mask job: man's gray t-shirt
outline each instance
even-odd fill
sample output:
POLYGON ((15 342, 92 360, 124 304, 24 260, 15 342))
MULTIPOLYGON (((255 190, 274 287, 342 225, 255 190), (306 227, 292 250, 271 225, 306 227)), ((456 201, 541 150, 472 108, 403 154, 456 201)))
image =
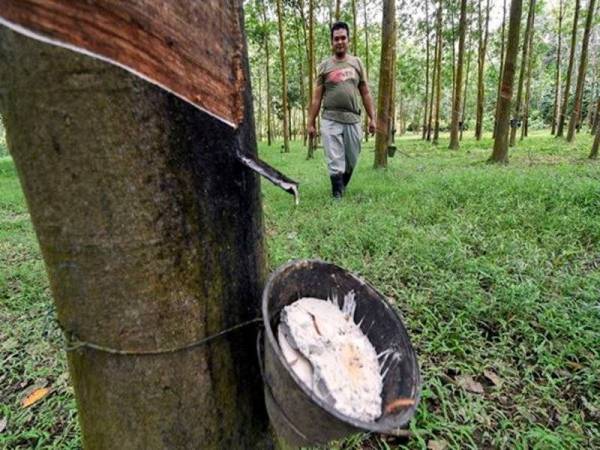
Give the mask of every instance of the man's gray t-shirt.
POLYGON ((317 86, 324 86, 323 107, 322 117, 326 119, 333 120, 338 122, 351 124, 360 122, 360 94, 358 88, 359 84, 363 82, 367 82, 366 76, 361 59, 352 55, 346 55, 345 59, 340 61, 333 56, 325 60, 319 65, 317 73, 317 86))

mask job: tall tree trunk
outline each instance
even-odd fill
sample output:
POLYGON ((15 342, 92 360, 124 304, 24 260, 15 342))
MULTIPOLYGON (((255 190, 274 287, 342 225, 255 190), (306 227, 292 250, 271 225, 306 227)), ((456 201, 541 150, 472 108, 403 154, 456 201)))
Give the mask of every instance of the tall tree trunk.
POLYGON ((594 117, 594 123, 591 131, 593 136, 594 135, 595 135, 597 131, 600 126, 600 94, 599 92, 598 100, 596 104, 595 112, 594 117))
MULTIPOLYGON (((528 136, 528 123, 530 102, 531 84, 531 74, 533 62, 533 42, 535 31, 535 27, 533 27, 530 34, 528 44, 529 48, 528 52, 529 54, 526 78, 525 99, 523 113, 523 120, 520 139, 521 140, 528 136)), ((535 20, 535 11, 533 12, 534 16, 533 20, 535 20)))
POLYGON ((497 92, 496 106, 494 118, 495 118, 494 123, 493 137, 495 140, 496 136, 498 119, 498 111, 500 103, 501 98, 501 94, 502 80, 504 71, 505 49, 505 36, 506 14, 506 0, 503 0, 503 16, 501 38, 500 66, 499 72, 497 92))
POLYGON ((600 116, 598 112, 600 109, 600 95, 598 98, 596 112, 596 117, 594 129, 595 131, 595 137, 589 157, 591 159, 597 159, 600 145, 600 116))
POLYGON ((377 116, 378 124, 376 134, 374 168, 383 168, 387 167, 387 154, 390 131, 390 102, 392 101, 393 81, 394 51, 396 38, 395 15, 395 0, 383 0, 382 29, 382 41, 380 67, 380 72, 378 95, 378 107, 377 116))
POLYGON ((512 0, 510 9, 509 24, 507 47, 502 78, 500 101, 498 106, 497 117, 497 127, 493 151, 489 161, 497 163, 508 163, 508 143, 509 121, 516 63, 518 51, 520 27, 522 11, 522 0, 512 0))
MULTIPOLYGON (((466 49, 467 53, 467 59, 465 81, 465 88, 464 92, 462 110, 460 131, 460 135, 459 139, 462 140, 463 138, 463 134, 466 124, 466 114, 468 93, 469 81, 469 75, 471 59, 472 54, 471 50, 472 34, 472 30, 468 29, 467 31, 469 38, 466 49)), ((469 20, 466 22, 469 23, 469 20)))
POLYGON ((340 20, 340 6, 341 0, 336 0, 335 13, 335 20, 338 21, 340 20))
MULTIPOLYGON (((450 15, 451 35, 450 33, 451 38, 452 70, 451 89, 452 87, 451 96, 452 107, 453 105, 455 95, 456 79, 456 47, 455 28, 454 11, 453 6, 454 0, 450 0, 448 3, 450 15)), ((452 108, 451 106, 450 115, 450 123, 452 119, 452 108)))
POLYGON ((478 142, 482 137, 484 102, 485 91, 484 86, 485 63, 489 32, 489 23, 490 7, 489 0, 486 1, 486 9, 485 30, 482 29, 481 0, 479 0, 479 13, 478 17, 479 33, 478 75, 476 113, 475 137, 478 142))
POLYGON ((556 132, 556 128, 558 117, 560 113, 560 95, 561 73, 561 61, 562 39, 563 4, 563 0, 559 0, 558 34, 557 54, 556 63, 555 91, 555 95, 553 109, 552 124, 551 133, 553 136, 556 132))
POLYGON ((434 45, 432 75, 431 89, 429 105, 429 115, 427 127, 427 133, 426 137, 427 141, 431 141, 433 137, 433 126, 434 114, 433 112, 435 104, 434 102, 437 83, 437 74, 438 52, 438 31, 436 25, 436 35, 434 45))
POLYGON ((305 26, 302 19, 299 21, 303 24, 296 23, 296 46, 298 54, 298 62, 299 66, 298 77, 298 81, 300 89, 300 103, 301 125, 295 129, 301 128, 302 132, 302 136, 303 146, 307 146, 307 135, 306 130, 307 126, 306 119, 306 110, 304 105, 311 102, 306 100, 305 83, 304 77, 305 76, 303 60, 305 56, 308 58, 306 50, 306 38, 302 39, 300 32, 302 26, 305 26))
POLYGON ((427 127, 428 105, 429 79, 430 50, 430 44, 429 13, 428 8, 429 0, 425 0, 425 17, 426 39, 426 68, 425 79, 424 102, 423 126, 422 135, 422 139, 425 140, 427 136, 427 127))
POLYGON ((522 122, 522 111, 523 107, 522 103, 524 79, 525 79, 526 68, 528 64, 529 50, 529 38, 534 22, 534 12, 536 0, 530 0, 529 4, 527 22, 523 41, 523 45, 519 76, 516 100, 515 100, 513 119, 514 123, 511 127, 510 134, 509 146, 513 147, 516 143, 517 123, 522 122))
POLYGON ((272 121, 272 103, 270 75, 270 48, 269 41, 268 24, 266 12, 267 5, 261 2, 262 4, 262 12, 264 32, 264 45, 266 61, 266 81, 267 111, 267 138, 268 146, 272 145, 273 134, 272 121))
POLYGON ((575 126, 579 123, 581 112, 581 106, 583 94, 583 88, 587 67, 588 59, 587 54, 589 43, 591 29, 595 10, 596 0, 589 0, 588 8, 585 27, 581 50, 580 62, 575 95, 574 103, 568 130, 567 139, 568 142, 573 142, 575 134, 575 126))
MULTIPOLYGON (((314 0, 309 0, 308 34, 308 53, 309 57, 308 66, 308 78, 309 98, 307 106, 309 108, 313 97, 314 89, 315 67, 315 56, 314 33, 314 0)), ((311 159, 314 157, 315 137, 309 137, 309 144, 308 148, 307 159, 311 159)))
POLYGON ((432 144, 437 145, 439 139, 440 123, 441 90, 442 83, 441 82, 442 50, 443 43, 442 30, 442 0, 439 0, 437 27, 438 31, 437 36, 438 41, 436 75, 436 87, 435 110, 435 116, 433 136, 432 144))
POLYGON ((288 92, 287 78, 285 58, 284 18, 283 13, 282 0, 277 0, 277 14, 278 20, 279 42, 280 48, 279 48, 282 77, 282 112, 283 116, 282 121, 282 127, 284 140, 283 151, 285 153, 289 152, 289 131, 288 126, 289 122, 288 111, 288 100, 287 96, 288 92))
POLYGON ((571 81, 574 62, 574 58, 576 51, 576 42, 578 21, 580 6, 580 0, 575 0, 575 7, 572 32, 571 35, 571 43, 569 61, 566 74, 564 94, 562 100, 562 105, 559 116, 557 127, 556 137, 563 137, 564 131, 564 123, 566 118, 571 81))
POLYGON ((449 148, 455 150, 459 148, 459 124, 461 116, 462 85, 463 81, 463 69, 465 46, 466 24, 466 14, 467 0, 461 0, 461 6, 459 22, 459 41, 458 58, 456 76, 456 85, 454 91, 452 118, 449 148))
POLYGON ((257 138, 258 142, 262 141, 263 116, 262 96, 262 77, 260 71, 257 77, 258 81, 258 93, 256 97, 258 99, 256 103, 258 107, 257 124, 256 122, 257 138))
MULTIPOLYGON (((367 0, 363 0, 363 14, 364 22, 365 44, 365 68, 366 72, 367 80, 369 80, 369 66, 370 62, 369 55, 369 41, 367 11, 367 0)), ((364 121, 364 133, 365 142, 368 142, 369 137, 368 126, 368 116, 369 115, 365 114, 364 121)))
MULTIPOLYGON (((179 448, 263 448, 267 423, 262 396, 262 384, 255 356, 256 331, 251 327, 242 328, 203 345, 190 344, 257 316, 265 271, 265 262, 259 179, 236 160, 235 155, 240 149, 256 154, 251 94, 248 84, 244 97, 245 119, 236 131, 169 93, 108 63, 26 38, 0 27, 0 83, 3 87, 2 108, 10 148, 45 263, 59 323, 70 339, 79 339, 79 348, 67 352, 70 377, 75 391, 84 447, 146 449, 179 448)), ((244 55, 245 79, 249 78, 244 55)))

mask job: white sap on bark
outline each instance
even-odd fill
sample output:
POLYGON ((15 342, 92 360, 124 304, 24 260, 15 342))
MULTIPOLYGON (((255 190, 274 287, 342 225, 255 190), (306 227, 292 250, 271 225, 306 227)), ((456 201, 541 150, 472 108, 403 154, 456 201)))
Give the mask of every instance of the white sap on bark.
POLYGON ((278 330, 278 338, 280 347, 284 356, 300 380, 321 399, 342 413, 350 417, 368 422, 375 420, 382 414, 382 376, 377 353, 369 340, 354 321, 354 311, 356 306, 353 292, 345 296, 341 310, 336 300, 330 301, 313 298, 303 298, 287 306, 283 309, 278 330))

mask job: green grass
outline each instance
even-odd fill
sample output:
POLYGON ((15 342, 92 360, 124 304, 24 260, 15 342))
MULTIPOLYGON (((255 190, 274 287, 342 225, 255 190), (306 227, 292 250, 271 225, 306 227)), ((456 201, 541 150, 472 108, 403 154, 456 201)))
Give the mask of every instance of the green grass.
MULTIPOLYGON (((600 448, 600 165, 586 159, 592 140, 582 132, 573 146, 538 132, 512 150, 509 166, 486 165, 492 143, 488 137, 479 143, 467 137, 459 152, 447 151, 447 137, 436 148, 409 136, 396 141, 399 151, 385 170, 373 170, 372 141, 364 147, 357 171, 342 202, 333 202, 321 150, 308 162, 301 144, 293 142, 290 154, 279 154, 279 146, 260 145, 261 157, 302 184, 300 206, 294 206, 291 197, 263 180, 263 205, 271 270, 292 258, 318 258, 338 264, 369 280, 400 309, 419 357, 423 378, 423 398, 411 427, 414 436, 407 442, 375 436, 355 436, 331 448, 426 448, 431 441, 446 441, 449 448, 510 448, 537 449, 600 448), (457 381, 467 374, 484 386, 484 394, 468 393, 457 381), (502 382, 497 386, 484 376, 484 370, 496 373, 502 382)), ((7 429, 0 434, 0 447, 68 448, 80 446, 72 392, 66 380, 64 355, 60 350, 60 335, 54 323, 46 275, 11 160, 0 158, 0 380, 1 416, 8 418, 7 429), (43 383, 53 387, 53 393, 30 409, 22 409, 19 403, 28 387, 43 383)))

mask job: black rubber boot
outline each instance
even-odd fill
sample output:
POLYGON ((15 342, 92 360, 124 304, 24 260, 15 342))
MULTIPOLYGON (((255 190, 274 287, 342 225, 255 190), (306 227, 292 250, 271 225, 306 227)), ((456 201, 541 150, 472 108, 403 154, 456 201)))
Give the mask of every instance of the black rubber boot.
POLYGON ((330 176, 332 188, 332 196, 336 199, 341 199, 343 196, 344 185, 343 180, 343 174, 339 173, 339 174, 332 175, 330 176))
POLYGON ((343 184, 345 188, 348 185, 353 173, 353 169, 350 169, 343 174, 343 184))

